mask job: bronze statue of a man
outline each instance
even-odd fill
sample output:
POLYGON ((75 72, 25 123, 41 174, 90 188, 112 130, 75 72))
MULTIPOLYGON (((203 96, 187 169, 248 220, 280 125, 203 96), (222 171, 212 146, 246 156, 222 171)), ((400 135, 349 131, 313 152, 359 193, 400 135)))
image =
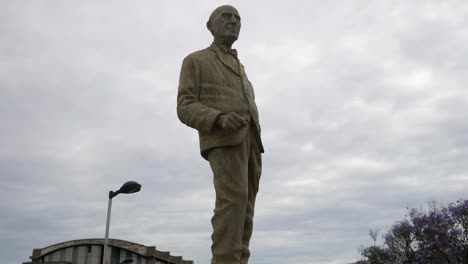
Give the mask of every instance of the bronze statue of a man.
POLYGON ((247 264, 250 255, 249 244, 253 229, 253 221, 255 201, 258 189, 262 165, 262 155, 264 151, 261 139, 258 112, 255 102, 254 91, 237 56, 237 51, 231 48, 233 43, 237 40, 241 25, 241 19, 237 10, 233 6, 225 5, 217 8, 212 12, 206 25, 214 38, 213 43, 207 48, 190 54, 184 59, 181 70, 178 90, 177 105, 177 113, 180 120, 186 125, 198 130, 201 153, 202 157, 208 160, 213 173, 216 198, 214 213, 211 221, 213 229, 212 238, 212 264, 247 264))

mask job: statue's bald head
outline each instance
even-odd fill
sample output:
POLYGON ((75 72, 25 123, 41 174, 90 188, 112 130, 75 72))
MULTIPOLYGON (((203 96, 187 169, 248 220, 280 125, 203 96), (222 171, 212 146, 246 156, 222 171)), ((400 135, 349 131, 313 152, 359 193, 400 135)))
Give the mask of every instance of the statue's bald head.
POLYGON ((233 42, 237 40, 240 30, 241 24, 239 12, 232 6, 228 5, 224 5, 217 8, 212 12, 206 25, 208 29, 214 37, 215 41, 226 45, 230 47, 233 42))
POLYGON ((225 12, 234 13, 238 16, 239 16, 239 14, 236 8, 230 5, 222 5, 213 10, 209 18, 208 22, 213 21, 214 18, 220 15, 225 12))

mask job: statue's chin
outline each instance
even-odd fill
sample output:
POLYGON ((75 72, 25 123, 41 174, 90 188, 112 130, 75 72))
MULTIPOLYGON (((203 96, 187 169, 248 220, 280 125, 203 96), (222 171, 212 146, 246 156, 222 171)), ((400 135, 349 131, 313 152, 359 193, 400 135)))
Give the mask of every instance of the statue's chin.
POLYGON ((235 42, 238 38, 238 36, 233 34, 233 35, 226 36, 225 39, 226 43, 230 43, 231 44, 235 42))

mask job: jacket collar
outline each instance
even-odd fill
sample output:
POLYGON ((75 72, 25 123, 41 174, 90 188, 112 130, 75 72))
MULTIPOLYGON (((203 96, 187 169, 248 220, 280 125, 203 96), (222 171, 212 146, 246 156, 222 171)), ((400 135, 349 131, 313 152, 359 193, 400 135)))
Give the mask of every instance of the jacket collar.
POLYGON ((210 48, 214 49, 216 51, 226 53, 224 54, 228 53, 232 55, 237 58, 237 51, 236 49, 232 49, 227 47, 223 45, 220 45, 216 44, 213 42, 210 46, 210 48))
POLYGON ((230 69, 235 73, 240 76, 239 67, 239 62, 237 58, 237 51, 234 49, 230 49, 230 51, 227 47, 223 46, 219 46, 214 43, 212 43, 209 48, 215 52, 218 58, 224 65, 230 69), (237 62, 237 65, 233 65, 228 61, 227 56, 231 56, 231 54, 234 56, 237 62))

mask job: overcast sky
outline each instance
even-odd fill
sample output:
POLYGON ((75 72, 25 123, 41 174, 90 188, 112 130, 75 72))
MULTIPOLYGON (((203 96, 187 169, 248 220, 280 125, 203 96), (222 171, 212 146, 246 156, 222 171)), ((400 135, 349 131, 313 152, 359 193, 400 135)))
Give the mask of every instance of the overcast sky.
MULTIPOLYGON (((265 149, 260 190, 257 200, 251 262, 258 264, 342 264, 358 260, 357 248, 372 243, 367 233, 370 228, 385 229, 404 216, 407 207, 422 208, 430 199, 445 203, 467 198, 468 168, 468 3, 464 1, 305 1, 227 1, 237 7, 242 17, 242 27, 239 39, 234 45, 255 89, 265 149)), ((180 123, 176 115, 176 96, 181 63, 186 54, 209 46, 212 38, 205 24, 212 9, 227 2, 215 1, 4 1, 0 3, 0 253, 2 264, 17 264, 28 260, 32 250, 67 240, 104 237, 108 191, 118 189, 124 181, 135 180, 143 185, 141 193, 114 197, 110 236, 143 244, 204 264, 210 260, 211 215, 215 203, 210 166, 200 156, 196 131, 180 123)))

